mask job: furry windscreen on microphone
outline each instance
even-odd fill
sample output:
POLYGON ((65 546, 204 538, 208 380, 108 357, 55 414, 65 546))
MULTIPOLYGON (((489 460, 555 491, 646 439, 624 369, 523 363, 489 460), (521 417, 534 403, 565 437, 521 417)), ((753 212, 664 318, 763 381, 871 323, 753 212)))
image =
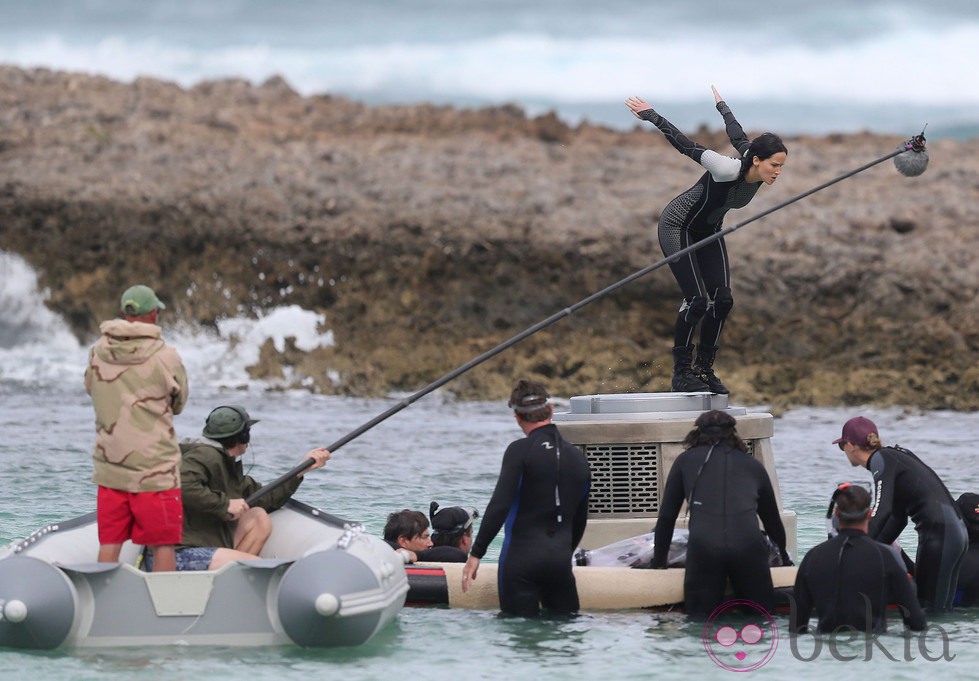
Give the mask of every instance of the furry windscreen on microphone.
POLYGON ((926 170, 928 163, 928 155, 925 145, 925 139, 923 133, 912 138, 898 147, 899 150, 906 150, 894 157, 894 164, 900 174, 909 177, 914 177, 920 175, 926 170))

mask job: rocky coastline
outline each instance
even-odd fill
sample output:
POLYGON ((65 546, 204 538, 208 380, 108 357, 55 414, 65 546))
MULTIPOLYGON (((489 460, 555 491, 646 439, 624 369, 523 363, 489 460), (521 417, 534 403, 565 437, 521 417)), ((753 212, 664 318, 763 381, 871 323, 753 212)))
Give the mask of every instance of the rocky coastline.
MULTIPOLYGON (((340 97, 300 95, 278 77, 257 85, 237 80, 206 82, 189 89, 149 78, 123 83, 89 75, 0 67, 0 249, 19 254, 35 267, 55 309, 87 343, 101 320, 113 316, 118 292, 136 280, 153 285, 169 303, 168 318, 201 324, 290 303, 322 313, 336 338, 336 347, 278 352, 269 342, 250 371, 255 379, 291 375, 315 391, 352 395, 414 391, 523 330, 661 258, 654 231, 660 209, 699 176, 698 168, 647 127, 622 132, 585 124, 569 127, 552 115, 529 117, 513 106, 473 110, 431 106, 370 106, 340 97)), ((865 404, 963 410, 979 410, 979 139, 929 141, 930 167, 922 177, 905 178, 887 161, 753 222, 729 237, 735 302, 716 367, 738 404, 835 406, 865 404)), ((570 315, 461 376, 446 387, 463 398, 503 399, 516 376, 537 376, 560 395, 668 390, 671 330, 681 295, 665 266, 570 315)), ((729 212, 726 225, 733 225, 895 149, 903 138, 867 134, 786 137, 790 155, 783 176, 743 210, 729 212)), ((723 131, 702 129, 690 136, 727 154, 723 131)))

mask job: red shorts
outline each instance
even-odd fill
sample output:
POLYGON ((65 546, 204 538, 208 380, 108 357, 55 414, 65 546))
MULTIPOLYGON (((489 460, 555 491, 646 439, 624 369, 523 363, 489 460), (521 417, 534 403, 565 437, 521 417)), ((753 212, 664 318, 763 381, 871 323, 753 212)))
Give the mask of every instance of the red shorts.
POLYGON ((181 490, 177 488, 166 491, 134 493, 98 486, 97 517, 99 541, 101 545, 120 544, 129 539, 137 544, 147 546, 166 546, 180 544, 182 537, 183 515, 181 490))

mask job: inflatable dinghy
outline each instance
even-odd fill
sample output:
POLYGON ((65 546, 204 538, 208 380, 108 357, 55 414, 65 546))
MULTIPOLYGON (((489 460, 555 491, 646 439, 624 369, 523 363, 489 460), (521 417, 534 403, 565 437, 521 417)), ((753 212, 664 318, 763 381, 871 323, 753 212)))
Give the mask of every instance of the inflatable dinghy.
POLYGON ((409 587, 400 557, 379 538, 363 533, 363 528, 292 499, 270 515, 274 529, 260 559, 230 563, 217 571, 148 573, 137 568, 142 547, 126 542, 118 563, 97 563, 98 544, 95 512, 44 528, 0 552, 0 647, 41 648, 167 645, 177 644, 243 646, 293 644, 309 647, 353 646, 365 643, 400 613, 409 587))

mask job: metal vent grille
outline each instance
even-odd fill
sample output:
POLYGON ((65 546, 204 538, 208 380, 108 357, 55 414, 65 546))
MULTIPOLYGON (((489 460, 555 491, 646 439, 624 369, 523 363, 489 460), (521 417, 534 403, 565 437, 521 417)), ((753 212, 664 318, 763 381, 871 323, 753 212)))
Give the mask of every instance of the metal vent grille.
POLYGON ((659 506, 659 445, 655 443, 633 444, 592 444, 580 446, 590 464, 592 479, 589 501, 589 517, 616 515, 621 517, 657 515, 659 506))

